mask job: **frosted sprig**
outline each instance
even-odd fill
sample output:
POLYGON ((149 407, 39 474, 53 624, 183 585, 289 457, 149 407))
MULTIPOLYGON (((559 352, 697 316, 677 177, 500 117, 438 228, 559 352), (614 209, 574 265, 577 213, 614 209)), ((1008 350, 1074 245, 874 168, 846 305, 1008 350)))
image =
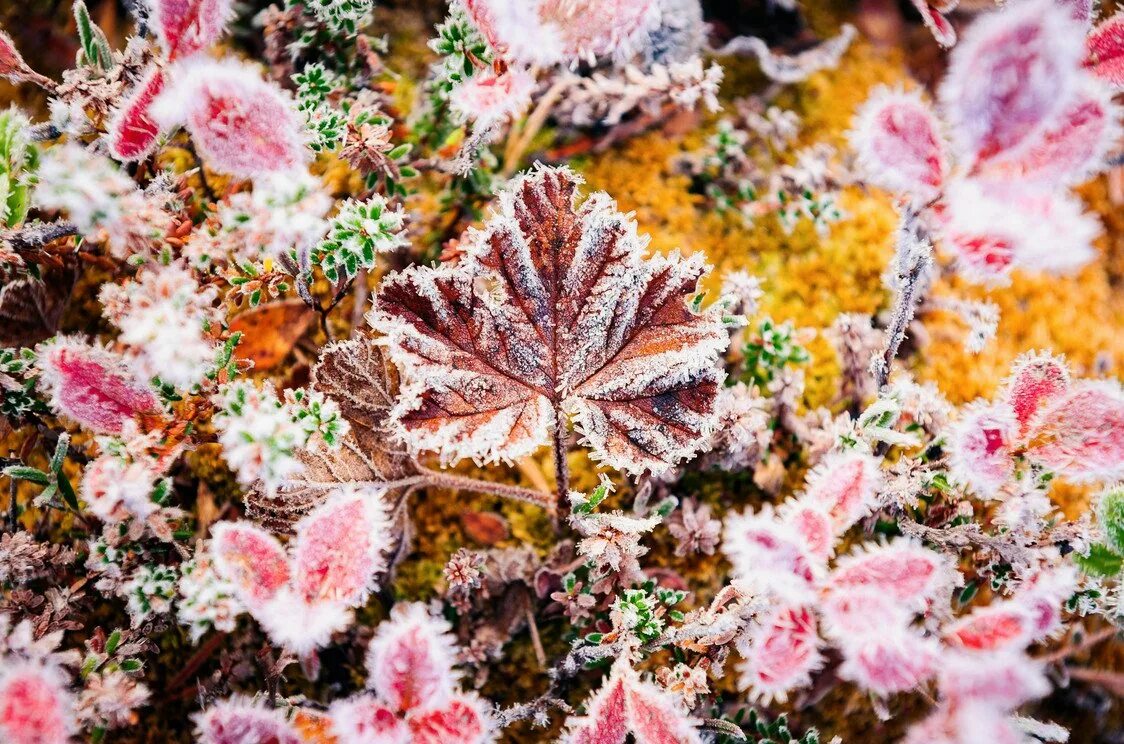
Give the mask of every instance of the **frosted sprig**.
POLYGON ((309 432, 296 421, 269 386, 258 388, 251 381, 239 380, 222 386, 214 398, 218 410, 213 418, 226 460, 235 471, 241 484, 248 487, 260 480, 271 493, 287 478, 299 472, 302 467, 295 455, 297 449, 307 441, 309 432))
POLYGON ((364 201, 349 200, 342 205, 338 214, 331 220, 328 235, 312 250, 312 262, 322 267, 326 276, 334 282, 342 277, 353 278, 360 268, 369 269, 374 267, 377 254, 391 252, 409 244, 403 233, 405 217, 401 207, 391 208, 386 199, 379 195, 375 195, 364 201))

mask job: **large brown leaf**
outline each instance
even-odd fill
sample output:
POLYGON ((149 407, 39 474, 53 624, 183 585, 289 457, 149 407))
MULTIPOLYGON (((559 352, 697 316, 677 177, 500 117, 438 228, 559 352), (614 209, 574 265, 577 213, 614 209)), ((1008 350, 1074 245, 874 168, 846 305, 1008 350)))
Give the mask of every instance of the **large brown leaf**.
POLYGON ((549 442, 558 416, 570 416, 597 459, 628 473, 661 472, 700 449, 715 426, 714 399, 721 376, 715 361, 728 342, 717 308, 697 315, 687 304, 705 267, 701 256, 647 255, 647 239, 637 235, 634 220, 618 211, 609 195, 597 192, 577 207, 578 177, 563 168, 542 168, 519 178, 499 198, 499 209, 481 230, 471 230, 465 238, 466 254, 455 266, 411 267, 384 281, 369 320, 388 339, 392 358, 403 374, 402 398, 392 412, 411 447, 439 452, 446 463, 469 457, 481 462, 518 458, 549 442))

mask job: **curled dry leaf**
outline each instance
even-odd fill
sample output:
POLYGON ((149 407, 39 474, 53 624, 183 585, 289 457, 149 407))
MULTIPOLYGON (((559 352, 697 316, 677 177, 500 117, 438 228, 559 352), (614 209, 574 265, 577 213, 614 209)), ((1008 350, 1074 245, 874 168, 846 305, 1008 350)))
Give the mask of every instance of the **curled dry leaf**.
POLYGON ((467 254, 454 266, 411 267, 386 279, 369 320, 388 339, 390 355, 403 374, 403 396, 392 414, 412 448, 438 451, 446 463, 468 457, 480 462, 516 459, 547 443, 565 415, 572 417, 595 459, 630 473, 663 472, 704 445, 716 425, 714 402, 721 376, 715 361, 728 342, 718 307, 698 314, 687 304, 705 267, 701 256, 646 255, 647 241, 607 194, 595 193, 577 206, 578 177, 566 169, 543 167, 516 179, 499 197, 499 209, 483 227, 466 235, 467 254))
POLYGON ((308 328, 316 314, 300 300, 294 299, 266 304, 240 314, 231 322, 230 331, 243 333, 235 352, 238 357, 252 361, 257 372, 271 369, 286 359, 294 346, 308 328))
POLYGON ((335 401, 352 428, 336 449, 329 448, 319 436, 314 437, 306 449, 297 454, 304 467, 302 473, 282 486, 276 496, 271 497, 257 488, 246 496, 249 516, 274 531, 284 531, 324 499, 332 488, 344 482, 384 482, 406 478, 419 473, 415 462, 395 444, 389 426, 389 414, 397 388, 397 376, 383 349, 369 337, 361 336, 324 347, 319 362, 313 371, 312 387, 335 401))

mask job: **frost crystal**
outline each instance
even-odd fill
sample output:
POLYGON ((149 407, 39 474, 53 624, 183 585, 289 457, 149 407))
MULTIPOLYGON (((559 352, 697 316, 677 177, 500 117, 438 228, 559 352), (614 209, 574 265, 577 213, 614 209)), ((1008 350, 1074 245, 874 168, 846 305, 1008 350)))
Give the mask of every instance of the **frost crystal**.
POLYGON ((577 178, 569 170, 542 167, 517 179, 499 198, 500 208, 480 231, 469 232, 467 253, 455 266, 413 267, 385 279, 370 318, 373 326, 388 337, 391 355, 403 374, 403 399, 393 413, 413 448, 438 450, 446 462, 469 457, 482 461, 517 458, 548 442, 559 415, 571 415, 595 458, 630 473, 661 472, 701 448, 715 427, 714 400, 720 375, 714 362, 728 340, 717 308, 698 315, 686 303, 705 267, 700 257, 644 256, 647 241, 636 234, 634 221, 618 212, 609 196, 597 192, 576 207, 577 178))

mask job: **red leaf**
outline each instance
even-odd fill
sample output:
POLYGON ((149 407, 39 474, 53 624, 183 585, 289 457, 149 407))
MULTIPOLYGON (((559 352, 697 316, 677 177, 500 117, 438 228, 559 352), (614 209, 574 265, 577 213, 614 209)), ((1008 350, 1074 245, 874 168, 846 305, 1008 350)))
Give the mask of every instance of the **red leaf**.
POLYGON ((762 702, 785 701, 789 692, 808 683, 812 673, 822 665, 823 657, 819 650, 820 641, 817 632, 816 616, 811 607, 794 605, 782 605, 764 618, 759 625, 750 631, 747 647, 743 652, 744 660, 740 667, 739 687, 749 690, 751 699, 762 702))
POLYGON ((15 655, 8 655, 0 669, 0 739, 8 744, 63 744, 70 741, 77 728, 72 710, 73 701, 59 673, 53 668, 29 662, 16 661, 15 655))
POLYGON ((458 744, 479 744, 491 740, 488 713, 489 705, 473 693, 457 693, 446 704, 438 708, 411 714, 407 719, 412 736, 411 744, 445 744, 449 742, 458 742, 458 744))
POLYGON ((951 588, 956 576, 947 559, 937 553, 909 540, 900 539, 888 544, 875 547, 867 551, 852 553, 838 561, 830 579, 832 590, 845 591, 852 588, 874 589, 884 592, 913 607, 920 608, 929 602, 943 598, 939 594, 951 588))
POLYGON ((973 650, 993 650, 1014 644, 1017 640, 1026 640, 1027 626, 1026 614, 1017 607, 1006 605, 997 607, 989 607, 973 613, 954 624, 945 634, 947 641, 961 647, 973 650))
POLYGON ((453 664, 455 652, 447 623, 430 615, 422 604, 400 604, 394 606, 390 620, 381 624, 369 647, 366 662, 369 675, 368 686, 396 712, 409 712, 438 706, 454 692, 453 664))
POLYGON ((720 374, 714 362, 728 340, 717 311, 695 314, 687 303, 704 268, 701 257, 645 256, 646 241, 636 235, 634 223, 603 193, 594 194, 576 207, 577 177, 564 168, 541 168, 518 179, 499 197, 500 209, 481 230, 468 234, 468 252, 455 266, 413 267, 386 278, 376 302, 371 324, 388 338, 391 354, 403 374, 403 400, 393 413, 413 448, 439 451, 446 462, 469 457, 482 461, 518 458, 549 442, 558 416, 571 415, 596 459, 630 473, 663 472, 704 445, 715 425, 714 401, 720 374))
POLYGON ((1005 384, 1004 398, 1013 410, 1021 432, 1024 433, 1032 417, 1041 407, 1057 397, 1069 387, 1069 371, 1064 359, 1045 353, 1030 353, 1020 357, 1014 362, 1011 374, 1005 384))
POLYGON ((681 711, 679 702, 673 695, 651 683, 643 681, 631 666, 627 656, 623 656, 614 664, 609 676, 600 688, 586 704, 587 714, 567 720, 567 729, 562 738, 563 744, 623 744, 630 732, 636 741, 648 744, 696 744, 701 741, 696 727, 698 723, 681 711))
POLYGON ((72 339, 61 337, 43 344, 39 349, 40 384, 50 395, 52 406, 60 413, 97 434, 116 434, 121 432, 126 422, 140 415, 158 411, 159 403, 154 393, 127 370, 122 359, 108 350, 72 339))
POLYGON ((131 95, 122 106, 108 127, 109 146, 110 154, 118 160, 128 162, 142 159, 150 153, 160 132, 160 128, 150 115, 150 106, 163 89, 165 82, 164 72, 155 67, 144 80, 135 87, 131 95))
POLYGON ((1021 186, 1031 184, 1053 187, 1059 184, 1077 184, 1103 168, 1105 157, 1115 145, 1120 133, 1119 110, 1105 86, 1093 83, 1078 93, 1047 126, 1028 139, 1025 145, 1012 153, 1000 153, 983 167, 978 175, 982 178, 1003 180, 1021 186))
POLYGON ((936 7, 925 0, 912 0, 914 6, 919 12, 925 25, 930 31, 937 42, 943 47, 952 47, 957 42, 957 35, 955 30, 944 14, 952 11, 959 2, 955 1, 943 7, 936 7))
POLYGON ((390 545, 379 543, 389 528, 379 497, 361 493, 337 495, 298 522, 293 559, 297 595, 307 602, 329 601, 355 606, 365 598, 373 583, 376 574, 386 567, 380 552, 390 545))
POLYGON ((1124 87, 1124 12, 1119 12, 1095 27, 1086 38, 1086 51, 1085 66, 1097 77, 1118 89, 1124 87))
POLYGON ((332 723, 333 734, 338 738, 340 744, 366 744, 366 742, 378 742, 382 744, 412 744, 411 734, 406 722, 373 696, 365 695, 334 702, 329 711, 332 723))

